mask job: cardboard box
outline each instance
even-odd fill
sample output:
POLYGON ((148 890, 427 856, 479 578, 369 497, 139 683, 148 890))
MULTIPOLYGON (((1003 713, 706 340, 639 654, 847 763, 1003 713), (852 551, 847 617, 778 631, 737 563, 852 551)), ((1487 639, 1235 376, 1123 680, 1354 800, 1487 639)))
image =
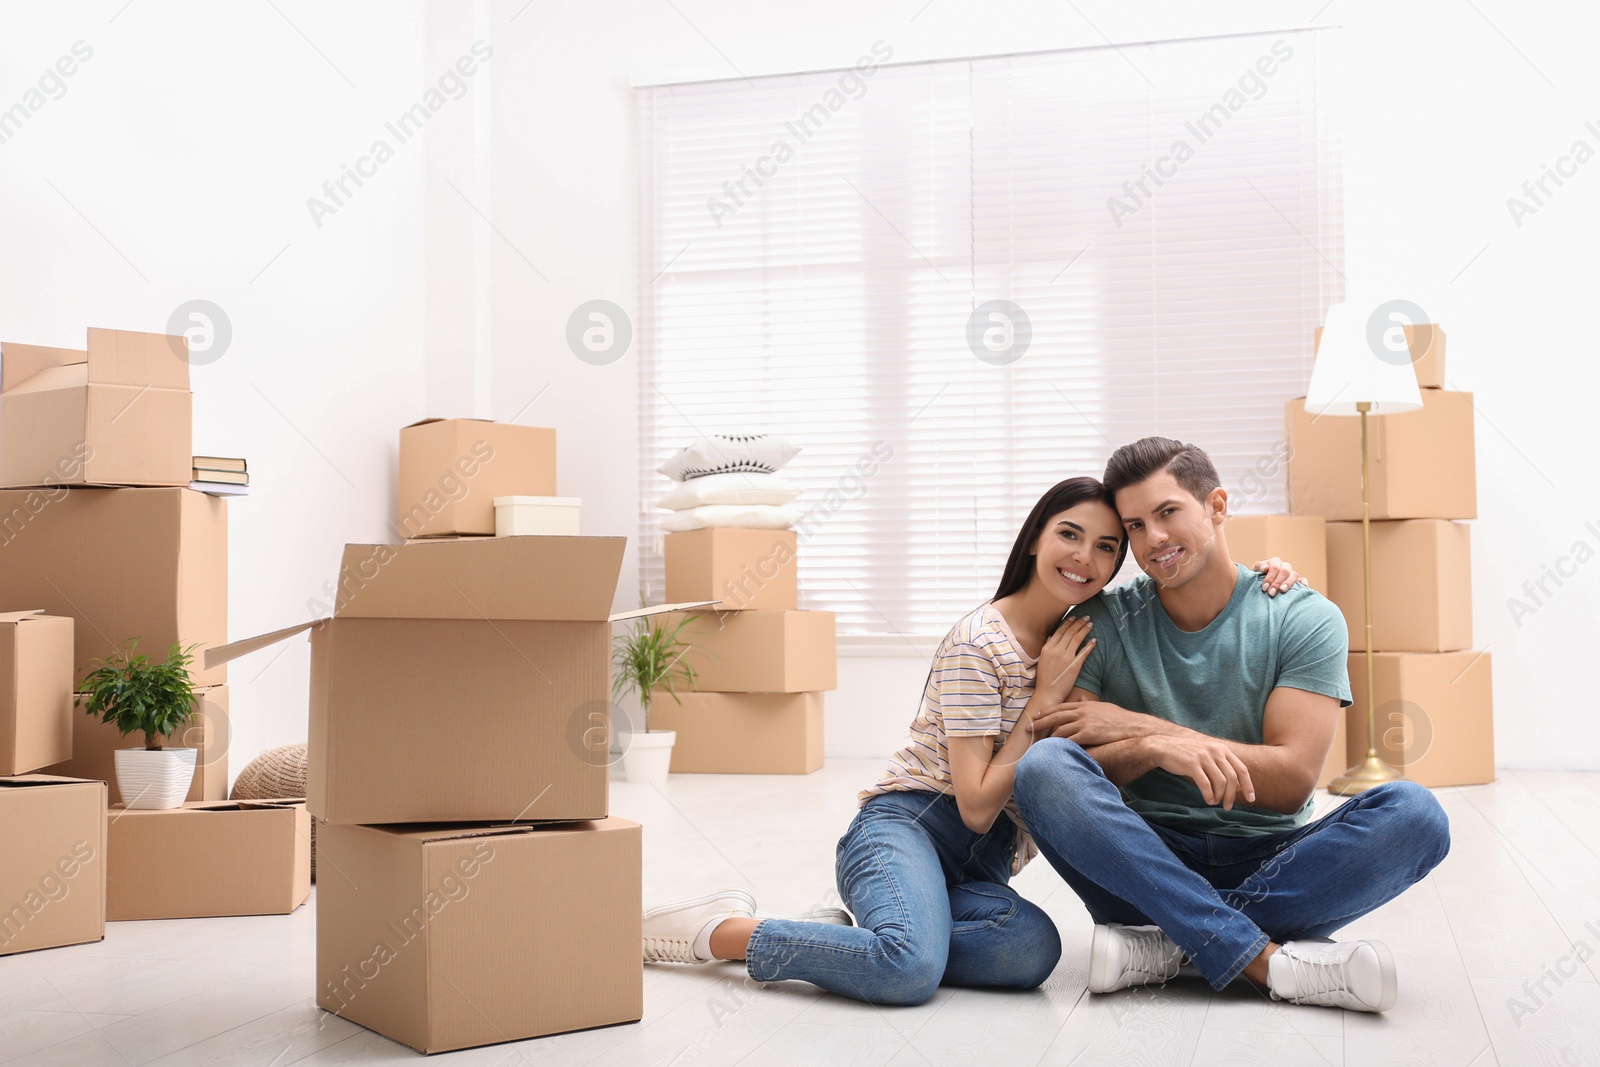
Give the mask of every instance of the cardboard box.
POLYGON ((0 613, 0 775, 19 775, 68 759, 72 755, 73 619, 30 611, 0 613))
POLYGON ((325 826, 319 829, 319 861, 329 872, 319 884, 317 911, 317 1004, 327 1011, 427 1054, 639 1020, 643 1009, 641 952, 641 837, 639 825, 615 818, 601 821, 542 825, 446 827, 325 826))
MULTIPOLYGON (((80 680, 93 664, 137 636, 139 653, 163 658, 171 644, 209 646, 227 639, 227 519, 226 500, 181 488, 77 489, 50 490, 0 490, 0 589, 13 606, 38 606, 50 614, 71 617, 75 622, 74 678, 80 680)), ((198 685, 216 685, 226 681, 225 667, 203 669, 197 661, 193 672, 198 685)))
POLYGON ((670 627, 689 619, 679 638, 691 646, 682 659, 696 670, 695 690, 706 692, 796 693, 836 689, 837 685, 837 649, 834 612, 820 611, 756 610, 744 611, 717 611, 701 613, 676 613, 664 617, 658 625, 670 627))
POLYGON ((1225 536, 1233 560, 1249 568, 1255 563, 1275 556, 1293 565, 1313 589, 1326 595, 1328 590, 1327 546, 1323 519, 1316 516, 1274 515, 1230 515, 1225 524, 1225 536))
MULTIPOLYGON (((194 717, 181 733, 165 742, 171 746, 197 748, 195 775, 185 799, 189 802, 222 801, 228 799, 229 779, 229 749, 231 737, 228 686, 203 687, 198 692, 200 702, 194 717)), ((46 773, 107 782, 109 789, 109 803, 117 805, 123 802, 116 780, 114 752, 118 749, 142 747, 143 735, 122 735, 115 725, 99 721, 84 710, 84 695, 75 694, 71 708, 72 756, 67 760, 47 768, 46 773)))
POLYGON ((192 408, 185 337, 90 328, 86 351, 7 343, 0 345, 0 485, 8 487, 82 485, 186 485, 190 484, 192 408))
POLYGON ((608 811, 608 767, 605 732, 593 730, 596 715, 610 717, 611 621, 684 608, 676 604, 608 616, 621 565, 624 537, 511 537, 396 545, 350 545, 344 550, 335 615, 207 651, 207 663, 223 662, 309 630, 312 644, 307 800, 313 817, 335 824, 604 818, 608 811))
POLYGON ((649 724, 652 729, 677 731, 670 768, 673 773, 809 774, 823 766, 823 698, 821 693, 790 694, 679 692, 680 704, 665 692, 657 692, 650 703, 649 724))
POLYGON ((794 531, 723 528, 711 528, 664 535, 665 597, 667 601, 717 601, 724 610, 767 609, 797 609, 798 603, 796 536, 794 531))
MULTIPOLYGON (((1421 388, 1443 388, 1445 384, 1445 352, 1446 342, 1445 331, 1437 324, 1408 324, 1403 326, 1404 338, 1421 388)), ((1323 328, 1317 327, 1314 334, 1314 352, 1319 349, 1323 328)))
POLYGON ((494 497, 515 495, 552 496, 556 494, 556 430, 476 419, 426 419, 401 429, 399 452, 398 534, 404 538, 459 534, 495 534, 494 497))
MULTIPOLYGON (((1422 519, 1370 523, 1373 607, 1373 642, 1375 651, 1443 652, 1472 647, 1472 617, 1469 526, 1444 520, 1422 519)), ((1365 590, 1361 523, 1355 522, 1328 523, 1329 596, 1342 610, 1348 623, 1350 646, 1352 650, 1365 650, 1365 590)))
POLYGON ((164 810, 111 809, 108 814, 106 920, 113 921, 276 914, 289 914, 307 900, 310 892, 311 821, 302 801, 292 800, 189 803, 180 808, 164 810))
POLYGON ((101 940, 104 936, 106 872, 106 792, 104 784, 43 775, 28 775, 0 779, 0 904, 0 955, 101 940))
MULTIPOLYGON (((1443 518, 1475 519, 1477 508, 1472 394, 1431 389, 1422 391, 1423 408, 1402 414, 1368 417, 1371 519, 1443 518)), ((1350 416, 1313 416, 1306 413, 1304 397, 1290 401, 1286 408, 1287 432, 1291 450, 1289 472, 1291 512, 1297 515, 1319 515, 1331 521, 1362 519, 1360 417, 1350 416)))
MULTIPOLYGON (((1494 759, 1491 661, 1488 652, 1468 651, 1438 653, 1377 653, 1374 657, 1374 684, 1377 706, 1377 750, 1380 758, 1404 772, 1405 777, 1428 787, 1481 784, 1494 781, 1494 759)), ((1364 655, 1357 652, 1348 659, 1355 704, 1347 710, 1347 761, 1352 764, 1365 757, 1368 744, 1364 655)))

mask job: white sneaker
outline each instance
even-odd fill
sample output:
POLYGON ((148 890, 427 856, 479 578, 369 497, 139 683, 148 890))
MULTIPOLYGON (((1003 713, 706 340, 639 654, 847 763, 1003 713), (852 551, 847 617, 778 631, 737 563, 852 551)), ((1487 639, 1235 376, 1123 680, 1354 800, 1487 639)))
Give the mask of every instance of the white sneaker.
POLYGON ((1397 998, 1396 968, 1391 952, 1383 943, 1371 941, 1332 942, 1309 941, 1290 941, 1282 945, 1268 960, 1268 988, 1273 999, 1308 1005, 1337 1007, 1360 1011, 1381 1012, 1391 1009, 1397 998))
POLYGON ((698 898, 659 906, 644 911, 642 918, 643 962, 709 963, 714 959, 709 950, 709 934, 716 924, 733 917, 754 917, 755 901, 751 895, 741 890, 731 889, 698 898))
POLYGON ((758 912, 754 917, 759 920, 774 919, 819 923, 843 926, 855 926, 853 919, 847 911, 839 908, 821 907, 797 914, 781 916, 758 912))
POLYGON ((1105 993, 1133 986, 1165 982, 1179 975, 1185 957, 1177 945, 1156 926, 1130 926, 1107 924, 1094 927, 1087 989, 1093 993, 1105 993))

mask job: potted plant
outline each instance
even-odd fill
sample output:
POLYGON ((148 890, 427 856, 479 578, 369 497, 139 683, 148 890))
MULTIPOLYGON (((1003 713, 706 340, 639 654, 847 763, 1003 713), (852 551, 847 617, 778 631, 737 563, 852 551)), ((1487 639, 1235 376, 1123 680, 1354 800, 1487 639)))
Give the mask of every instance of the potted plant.
POLYGON ((161 742, 183 728, 193 716, 199 701, 190 674, 193 650, 172 645, 164 662, 152 663, 147 656, 134 654, 138 639, 131 640, 125 652, 119 648, 85 676, 79 689, 86 694, 85 713, 117 726, 123 736, 143 733, 144 745, 140 748, 119 749, 113 754, 117 782, 124 805, 131 809, 167 809, 181 807, 195 775, 196 749, 164 746, 161 742))
POLYGON ((691 646, 681 641, 681 632, 693 617, 686 617, 670 627, 648 618, 637 619, 628 632, 615 637, 613 657, 613 698, 617 698, 631 691, 637 693, 642 713, 641 726, 622 741, 625 780, 638 783, 664 784, 669 770, 675 730, 651 731, 648 727, 650 703, 655 692, 664 691, 680 704, 676 689, 680 683, 691 687, 696 683, 695 669, 683 658, 691 646))

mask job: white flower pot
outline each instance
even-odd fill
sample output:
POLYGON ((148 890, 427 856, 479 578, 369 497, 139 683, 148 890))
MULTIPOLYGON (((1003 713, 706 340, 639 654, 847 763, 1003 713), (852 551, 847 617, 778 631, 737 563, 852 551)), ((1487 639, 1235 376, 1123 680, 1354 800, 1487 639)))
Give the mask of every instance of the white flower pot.
POLYGON ((130 809, 170 809, 182 806, 194 778, 197 750, 193 748, 173 748, 153 750, 141 748, 117 749, 113 755, 118 787, 124 805, 130 809))
POLYGON ((675 730, 644 732, 638 731, 627 734, 622 759, 626 782, 656 785, 666 784, 669 771, 672 751, 676 736, 675 730))

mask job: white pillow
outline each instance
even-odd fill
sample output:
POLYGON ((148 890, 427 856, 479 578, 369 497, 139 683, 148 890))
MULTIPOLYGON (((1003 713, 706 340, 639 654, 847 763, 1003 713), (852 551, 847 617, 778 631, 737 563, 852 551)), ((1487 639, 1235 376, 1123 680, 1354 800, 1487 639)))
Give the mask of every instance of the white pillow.
POLYGON ((768 505, 788 504, 804 491, 801 486, 773 474, 740 472, 708 475, 677 484, 657 502, 657 507, 672 510, 680 510, 706 505, 761 504, 768 505))
POLYGON ((673 456, 658 468, 659 472, 675 480, 684 481, 715 474, 738 472, 774 473, 795 457, 801 449, 782 437, 772 434, 714 434, 699 439, 673 456))
POLYGON ((789 530, 805 515, 804 510, 794 505, 753 505, 707 505, 676 511, 661 518, 660 525, 664 532, 682 532, 705 528, 737 528, 789 530))

